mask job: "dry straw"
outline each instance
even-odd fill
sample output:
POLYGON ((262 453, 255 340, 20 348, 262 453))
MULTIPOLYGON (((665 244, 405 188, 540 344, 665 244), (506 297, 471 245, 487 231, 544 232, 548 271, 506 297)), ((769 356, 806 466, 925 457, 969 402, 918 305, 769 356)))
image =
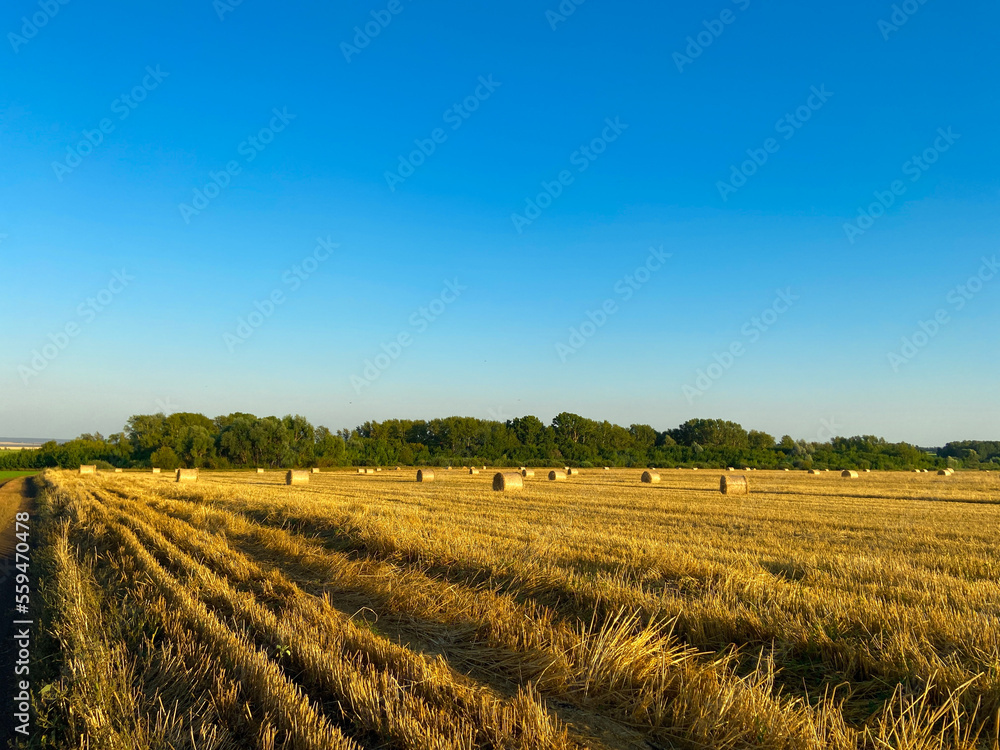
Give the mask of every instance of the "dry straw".
POLYGON ((198 469, 177 469, 176 474, 176 482, 194 482, 198 480, 198 469))
POLYGON ((492 487, 494 491, 504 491, 522 489, 524 485, 522 477, 520 473, 513 472, 501 473, 495 474, 492 487))
POLYGON ((79 472, 80 475, 91 474, 96 474, 96 465, 80 465, 79 472))
POLYGON ((657 483, 661 481, 660 475, 657 473, 649 471, 644 471, 641 477, 641 482, 650 484, 657 483))
POLYGON ((433 470, 422 470, 417 471, 417 482, 430 482, 434 481, 434 474, 433 470))
POLYGON ((720 482, 720 493, 727 495, 749 495, 749 485, 747 477, 743 476, 732 476, 722 475, 720 482))
POLYGON ((559 481, 566 480, 567 475, 564 471, 554 470, 549 472, 548 477, 549 481, 559 481))
POLYGON ((535 474, 534 470, 525 468, 521 470, 522 477, 527 478, 534 478, 535 474))
POLYGON ((841 476, 844 478, 849 478, 854 479, 859 478, 860 474, 856 471, 848 470, 843 471, 841 476))
POLYGON ((304 470, 289 470, 286 474, 286 484, 291 485, 308 484, 311 472, 304 470))

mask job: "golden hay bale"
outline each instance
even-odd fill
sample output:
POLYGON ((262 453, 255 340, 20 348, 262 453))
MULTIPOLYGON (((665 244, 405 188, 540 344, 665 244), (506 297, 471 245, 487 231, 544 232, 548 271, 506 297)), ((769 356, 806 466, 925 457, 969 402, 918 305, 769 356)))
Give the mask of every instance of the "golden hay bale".
POLYGON ((822 471, 817 469, 814 469, 807 472, 811 475, 820 475, 823 473, 822 471))
POLYGON ((375 471, 377 472, 381 472, 382 470, 382 468, 380 467, 376 467, 375 471))
POLYGON ((644 471, 641 477, 641 483, 659 483, 661 480, 660 475, 657 473, 649 471, 644 471))
POLYGON ((535 474, 534 470, 525 468, 521 471, 522 477, 527 478, 534 478, 535 474))
POLYGON ((747 477, 743 476, 732 476, 722 475, 720 482, 720 493, 728 495, 749 495, 749 485, 747 477))
POLYGON ((864 469, 864 473, 871 473, 871 469, 864 469))
POLYGON ((955 474, 955 470, 951 468, 940 470, 936 473, 940 476, 951 476, 955 474))
POLYGON ((480 470, 472 468, 468 469, 468 471, 469 475, 478 475, 480 471, 480 470))
POLYGON ((161 469, 159 468, 152 468, 152 473, 156 474, 160 474, 161 473, 161 469))
POLYGON ((448 466, 445 468, 449 471, 451 471, 453 467, 452 466, 448 466))
POLYGON ((792 469, 786 468, 784 469, 783 470, 783 471, 788 472, 792 471, 790 470, 792 469))
POLYGON ((434 474, 433 470, 425 469, 417 471, 417 482, 430 482, 434 481, 434 474))
POLYGON ((566 472, 568 476, 575 476, 580 474, 580 469, 571 468, 566 472))
POLYGON ((848 470, 844 470, 841 475, 844 478, 850 478, 854 479, 859 478, 860 474, 856 471, 848 470))
POLYGON ((97 470, 95 465, 80 465, 79 472, 80 475, 92 474, 96 474, 97 470))
POLYGON ((603 469, 605 471, 610 471, 610 467, 605 466, 603 469))
POLYGON ((523 489, 523 479, 520 473, 512 472, 501 472, 494 475, 492 487, 494 491, 503 491, 523 489))
POLYGON ((727 467, 727 469, 726 470, 730 472, 735 471, 735 468, 733 467, 727 467))
POLYGON ((692 471, 696 471, 700 470, 700 467, 693 467, 692 471))
POLYGON ((308 484, 311 472, 304 470, 289 470, 286 474, 286 484, 291 485, 308 484))
POLYGON ((318 468, 312 468, 310 471, 310 473, 314 474, 318 474, 320 473, 320 469, 318 468))
POLYGON ((366 474, 370 475, 376 473, 376 470, 372 468, 367 468, 365 471, 366 474))
POLYGON ((396 468, 395 466, 395 471, 401 471, 401 467, 397 466, 396 468))
POLYGON ((567 475, 564 471, 554 470, 549 472, 548 477, 549 481, 559 481, 566 480, 567 475))
POLYGON ((358 468, 357 471, 358 474, 361 475, 365 474, 366 472, 367 471, 363 468, 358 468))
POLYGON ((257 474, 264 474, 265 472, 266 471, 262 468, 257 468, 256 471, 257 474))
POLYGON ((193 482, 198 480, 198 469, 176 469, 176 482, 193 482))

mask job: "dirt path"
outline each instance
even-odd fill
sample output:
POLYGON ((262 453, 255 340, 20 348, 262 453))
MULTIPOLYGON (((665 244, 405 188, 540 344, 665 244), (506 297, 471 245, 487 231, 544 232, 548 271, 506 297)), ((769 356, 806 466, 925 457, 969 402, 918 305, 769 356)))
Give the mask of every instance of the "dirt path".
MULTIPOLYGON (((0 748, 7 748, 10 740, 15 737, 13 711, 16 682, 22 678, 14 674, 17 646, 14 642, 15 629, 14 620, 25 617, 14 613, 16 576, 15 559, 15 549, 18 541, 15 535, 15 518, 17 513, 32 510, 33 484, 29 478, 10 479, 0 486, 0 707, 0 748)), ((32 585, 32 599, 37 593, 36 586, 32 585)), ((38 631, 35 625, 32 629, 32 636, 38 631)))

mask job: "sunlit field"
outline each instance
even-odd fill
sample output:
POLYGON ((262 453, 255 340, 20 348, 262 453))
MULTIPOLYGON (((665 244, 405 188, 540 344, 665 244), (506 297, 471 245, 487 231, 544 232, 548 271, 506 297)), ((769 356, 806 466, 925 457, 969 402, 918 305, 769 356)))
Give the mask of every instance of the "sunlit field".
POLYGON ((662 471, 659 484, 640 484, 640 470, 590 470, 556 483, 541 469, 518 491, 492 492, 493 471, 436 470, 433 483, 416 483, 413 469, 373 474, 323 471, 304 485, 286 486, 284 472, 202 472, 197 482, 175 483, 173 473, 99 473, 96 477, 49 470, 39 478, 39 551, 45 606, 48 685, 39 696, 39 726, 53 747, 168 748, 996 748, 1000 708, 1000 475, 875 473, 848 480, 837 473, 749 472, 751 496, 722 495, 717 471, 662 471))

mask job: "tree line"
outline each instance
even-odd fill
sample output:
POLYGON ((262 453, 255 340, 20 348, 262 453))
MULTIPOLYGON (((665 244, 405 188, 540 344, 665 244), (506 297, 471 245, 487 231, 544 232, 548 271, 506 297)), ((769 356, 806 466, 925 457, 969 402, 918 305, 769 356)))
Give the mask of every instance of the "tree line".
POLYGON ((959 441, 931 451, 906 443, 890 443, 876 436, 837 437, 826 443, 796 440, 787 435, 777 439, 763 431, 746 430, 735 422, 713 419, 693 419, 673 429, 659 431, 649 425, 635 424, 625 427, 564 412, 547 424, 530 415, 501 422, 468 417, 372 422, 334 432, 299 415, 259 417, 244 412, 211 418, 195 413, 136 415, 129 418, 122 432, 105 437, 99 433, 85 434, 65 443, 47 442, 37 451, 0 451, 0 468, 74 467, 84 462, 110 468, 204 468, 208 469, 412 465, 572 466, 745 468, 772 469, 841 469, 904 470, 922 468, 1000 469, 1000 441, 959 441))

